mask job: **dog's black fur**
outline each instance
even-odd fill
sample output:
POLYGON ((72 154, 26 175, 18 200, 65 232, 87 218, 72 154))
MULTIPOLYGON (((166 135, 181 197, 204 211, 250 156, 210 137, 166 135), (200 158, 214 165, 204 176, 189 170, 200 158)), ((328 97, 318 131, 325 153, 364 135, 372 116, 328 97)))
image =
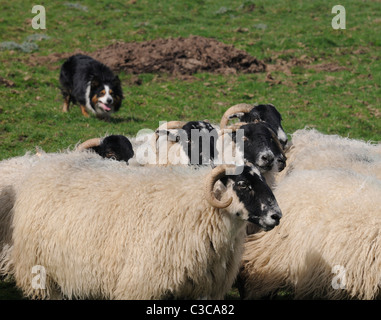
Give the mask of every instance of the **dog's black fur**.
POLYGON ((60 72, 59 80, 61 85, 61 89, 64 100, 63 111, 67 113, 70 103, 79 104, 82 112, 85 116, 89 116, 89 113, 95 114, 97 117, 107 119, 109 118, 110 113, 118 111, 121 106, 123 94, 119 78, 113 73, 109 67, 90 57, 82 54, 78 54, 70 57, 63 63, 60 72), (108 93, 107 88, 112 92, 108 93))

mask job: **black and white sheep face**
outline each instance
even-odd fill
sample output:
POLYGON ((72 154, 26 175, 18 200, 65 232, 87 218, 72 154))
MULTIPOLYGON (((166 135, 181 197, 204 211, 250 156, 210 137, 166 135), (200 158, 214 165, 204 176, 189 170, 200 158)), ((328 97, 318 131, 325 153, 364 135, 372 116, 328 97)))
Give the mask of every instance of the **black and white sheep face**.
POLYGON ((272 136, 269 142, 270 150, 273 152, 274 156, 274 164, 272 168, 272 171, 277 172, 281 172, 286 166, 286 162, 287 158, 284 152, 279 140, 273 137, 272 136))
POLYGON ((211 124, 205 121, 189 121, 182 128, 176 129, 161 130, 158 134, 163 134, 164 131, 169 141, 176 142, 180 144, 182 151, 179 156, 180 157, 185 158, 179 163, 187 163, 193 165, 203 165, 212 163, 214 158, 217 156, 216 143, 218 138, 218 134, 211 124))
POLYGON ((187 135, 187 140, 181 142, 183 149, 187 154, 190 160, 190 164, 194 164, 198 165, 205 164, 209 164, 214 159, 217 154, 216 147, 216 143, 218 136, 217 132, 210 123, 203 121, 192 121, 184 125, 182 129, 184 130, 187 135))
POLYGON ((249 166, 245 166, 241 174, 234 176, 227 176, 227 180, 220 181, 227 186, 231 183, 232 188, 238 199, 239 203, 233 206, 236 210, 235 214, 243 219, 258 225, 267 231, 272 229, 279 224, 282 214, 274 195, 259 171, 256 167, 251 165, 249 166))
POLYGON ((129 139, 122 135, 111 135, 104 138, 99 146, 91 147, 94 151, 104 158, 113 159, 119 161, 125 161, 127 164, 129 159, 133 157, 134 153, 131 142, 130 143, 129 139))
POLYGON ((267 104, 261 105, 256 106, 248 113, 240 113, 235 116, 241 120, 239 121, 249 123, 257 121, 263 121, 267 123, 276 134, 281 144, 284 148, 288 141, 287 136, 281 124, 282 119, 281 115, 275 107, 271 104, 267 104))
MULTIPOLYGON (((279 145, 268 127, 266 123, 261 122, 257 123, 251 123, 241 126, 240 129, 244 131, 244 144, 237 144, 237 148, 243 153, 245 162, 249 162, 258 167, 262 174, 269 171, 282 171, 284 168, 286 159, 279 145)), ((235 139, 234 132, 233 134, 233 139, 235 139)))

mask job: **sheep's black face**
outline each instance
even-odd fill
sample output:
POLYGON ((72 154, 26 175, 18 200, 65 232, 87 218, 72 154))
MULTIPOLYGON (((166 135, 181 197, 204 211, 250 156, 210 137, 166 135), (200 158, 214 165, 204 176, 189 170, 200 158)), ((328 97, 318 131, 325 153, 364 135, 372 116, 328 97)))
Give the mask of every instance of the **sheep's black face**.
POLYGON ((108 158, 113 159, 119 161, 123 161, 128 162, 129 159, 133 157, 134 153, 131 142, 125 136, 119 135, 111 135, 104 138, 100 146, 93 148, 98 154, 104 158, 108 158))
POLYGON ((203 121, 191 121, 184 125, 182 129, 184 130, 187 136, 187 141, 179 140, 184 150, 187 154, 190 160, 190 164, 196 165, 209 164, 217 156, 216 143, 218 136, 217 132, 210 123, 203 121))
POLYGON ((283 147, 287 144, 288 139, 286 134, 283 129, 281 123, 282 119, 281 115, 278 111, 274 106, 270 104, 260 105, 256 106, 248 113, 243 113, 240 117, 240 121, 250 123, 256 120, 260 120, 265 122, 269 124, 271 128, 276 134, 280 142, 283 147))
MULTIPOLYGON (((274 151, 279 154, 279 147, 276 146, 273 140, 272 134, 264 123, 249 123, 251 124, 242 125, 240 129, 244 130, 244 137, 243 150, 241 150, 242 144, 237 144, 238 149, 243 152, 245 161, 253 164, 259 168, 262 173, 272 170, 274 166, 275 162, 275 158, 274 151)), ((236 140, 236 136, 233 132, 233 139, 236 140)))
POLYGON ((244 212, 239 213, 250 222, 257 224, 267 231, 270 230, 279 224, 282 214, 277 202, 273 193, 266 183, 258 169, 253 166, 245 166, 242 173, 236 176, 229 176, 230 179, 234 180, 233 189, 241 203, 244 205, 244 212), (244 214, 246 210, 248 214, 244 214))

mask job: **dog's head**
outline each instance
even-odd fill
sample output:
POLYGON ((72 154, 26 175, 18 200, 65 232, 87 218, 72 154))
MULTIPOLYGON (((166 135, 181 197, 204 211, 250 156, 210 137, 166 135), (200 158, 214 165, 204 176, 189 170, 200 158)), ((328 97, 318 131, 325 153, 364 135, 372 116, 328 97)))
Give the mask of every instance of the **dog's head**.
POLYGON ((101 116, 118 111, 121 105, 123 97, 120 80, 116 75, 113 80, 108 82, 101 82, 98 78, 94 77, 91 81, 91 87, 90 91, 91 103, 92 108, 94 109, 96 114, 101 116))

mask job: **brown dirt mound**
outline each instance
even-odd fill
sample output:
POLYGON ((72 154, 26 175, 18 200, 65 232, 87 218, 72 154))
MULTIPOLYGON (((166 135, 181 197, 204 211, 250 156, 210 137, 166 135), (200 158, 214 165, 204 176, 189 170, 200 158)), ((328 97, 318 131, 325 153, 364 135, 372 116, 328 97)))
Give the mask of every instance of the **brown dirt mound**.
POLYGON ((187 38, 156 39, 151 41, 126 43, 122 42, 118 42, 109 46, 90 53, 80 51, 64 54, 52 54, 48 56, 42 57, 35 56, 29 60, 30 64, 52 63, 76 53, 82 53, 87 54, 109 66, 115 72, 123 71, 134 74, 147 73, 168 73, 173 74, 188 75, 200 72, 207 72, 227 74, 234 74, 238 72, 249 73, 264 72, 266 69, 266 65, 242 50, 237 49, 231 45, 227 45, 216 40, 199 36, 191 36, 187 38))

